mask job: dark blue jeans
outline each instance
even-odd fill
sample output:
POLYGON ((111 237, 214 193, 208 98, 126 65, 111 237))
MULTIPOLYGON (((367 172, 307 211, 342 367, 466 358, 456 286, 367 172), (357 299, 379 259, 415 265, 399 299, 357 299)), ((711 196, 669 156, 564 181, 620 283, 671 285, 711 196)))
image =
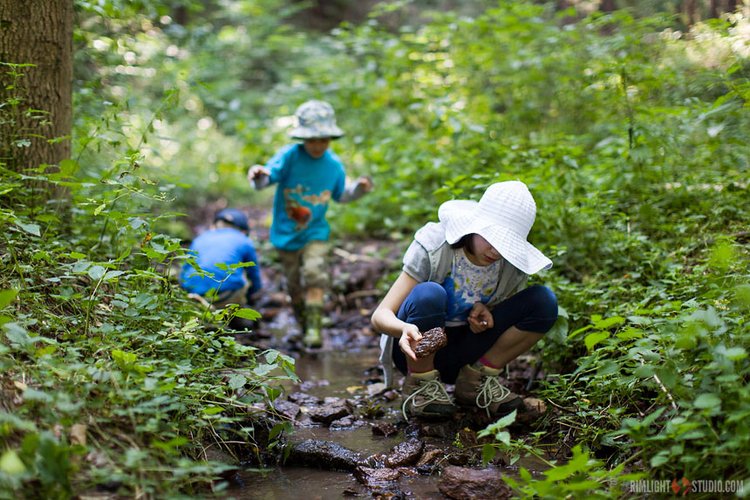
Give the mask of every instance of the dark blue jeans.
MULTIPOLYGON (((494 327, 480 334, 472 333, 468 324, 445 328, 449 344, 436 353, 434 364, 445 383, 454 383, 459 371, 464 365, 473 363, 483 356, 507 329, 514 326, 521 330, 544 334, 551 329, 557 318, 558 313, 556 296, 549 288, 539 285, 534 285, 523 290, 497 305, 492 311, 494 327)), ((397 316, 401 320, 415 325, 423 332, 436 327, 444 327, 447 304, 447 294, 440 284, 433 282, 423 282, 414 287, 399 309, 397 316)), ((406 358, 397 343, 393 344, 393 360, 398 370, 405 374, 407 370, 406 358)))

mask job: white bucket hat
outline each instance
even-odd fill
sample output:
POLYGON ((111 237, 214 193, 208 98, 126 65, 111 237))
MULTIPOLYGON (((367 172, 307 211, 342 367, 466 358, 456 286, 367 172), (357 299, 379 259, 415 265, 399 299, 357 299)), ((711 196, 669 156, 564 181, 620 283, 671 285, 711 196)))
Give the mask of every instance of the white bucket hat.
POLYGON ((519 181, 508 181, 493 184, 486 190, 479 202, 464 200, 454 200, 443 203, 439 208, 438 216, 445 229, 446 240, 450 244, 455 243, 468 234, 479 234, 509 262, 523 272, 530 275, 551 267, 552 261, 526 240, 535 220, 536 204, 526 185, 519 181))
POLYGON ((298 107, 295 113, 296 125, 288 134, 295 139, 307 139, 326 138, 337 139, 344 135, 344 132, 337 126, 333 107, 325 101, 311 100, 304 103, 298 107))

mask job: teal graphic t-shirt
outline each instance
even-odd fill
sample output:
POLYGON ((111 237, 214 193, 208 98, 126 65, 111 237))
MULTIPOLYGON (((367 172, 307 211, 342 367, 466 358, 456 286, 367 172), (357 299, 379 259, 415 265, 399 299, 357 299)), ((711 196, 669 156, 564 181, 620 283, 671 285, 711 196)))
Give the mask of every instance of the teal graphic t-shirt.
POLYGON ((270 169, 270 183, 278 184, 274 199, 273 220, 270 232, 270 241, 278 249, 292 251, 301 249, 310 241, 328 241, 330 234, 330 227, 326 219, 326 213, 331 199, 338 201, 345 190, 345 171, 342 163, 336 154, 328 148, 321 158, 313 158, 304 149, 303 144, 291 144, 279 150, 266 166, 270 169))

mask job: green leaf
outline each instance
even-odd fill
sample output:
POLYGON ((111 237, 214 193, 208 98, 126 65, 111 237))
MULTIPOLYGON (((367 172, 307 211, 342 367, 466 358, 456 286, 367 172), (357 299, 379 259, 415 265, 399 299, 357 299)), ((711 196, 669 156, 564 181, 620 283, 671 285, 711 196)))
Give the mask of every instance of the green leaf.
POLYGON ((617 333, 616 337, 622 340, 629 340, 637 338, 642 338, 644 335, 644 331, 631 327, 617 333))
POLYGON ((650 463, 651 467, 658 467, 670 461, 669 456, 667 452, 660 452, 651 458, 650 463))
POLYGON ((517 412, 518 411, 514 410, 509 414, 496 421, 493 425, 493 427, 498 428, 504 428, 510 425, 515 422, 517 416, 517 412))
POLYGON ((217 406, 211 406, 204 408, 202 411, 203 414, 208 415, 213 415, 221 413, 221 412, 225 410, 221 407, 217 406))
POLYGON ((648 378, 654 375, 655 371, 654 366, 644 364, 637 367, 633 372, 634 375, 639 378, 648 378))
POLYGON ((13 344, 25 347, 33 344, 34 340, 28 335, 27 330, 17 323, 8 323, 3 326, 6 330, 6 337, 13 344))
POLYGON ((132 366, 136 362, 137 358, 136 354, 123 351, 116 349, 112 349, 111 354, 112 358, 115 362, 120 368, 127 368, 132 366))
POLYGON ((265 364, 259 364, 259 365, 254 368, 253 368, 252 372, 260 377, 266 376, 267 375, 276 368, 275 365, 265 364))
POLYGON ((18 290, 14 289, 8 289, 6 290, 0 290, 0 309, 4 308, 10 304, 14 300, 18 293, 18 290))
POLYGON ((7 424, 10 428, 31 433, 37 432, 37 428, 34 422, 24 418, 22 418, 14 414, 3 412, 0 411, 0 424, 7 424))
POLYGON ((0 458, 0 471, 11 476, 20 475, 26 472, 26 467, 18 455, 14 450, 7 450, 0 458))
POLYGON ((615 326, 623 324, 625 322, 625 318, 619 316, 615 316, 598 321, 594 322, 594 327, 600 330, 604 330, 615 326))
POLYGON ((496 439, 499 433, 508 426, 515 422, 517 415, 517 411, 513 410, 512 412, 489 425, 484 429, 478 433, 478 437, 483 437, 491 435, 496 435, 496 439))
POLYGON ((95 281, 99 281, 105 274, 107 270, 102 266, 96 265, 91 267, 88 271, 88 275, 95 281))
POLYGON ((610 336, 610 331, 599 331, 590 334, 585 337, 585 343, 587 350, 591 351, 594 346, 602 341, 606 339, 610 336))
POLYGON ((124 271, 114 270, 108 270, 104 276, 104 281, 109 281, 126 273, 124 271))
POLYGON ((244 375, 240 374, 234 374, 228 379, 228 384, 231 389, 236 390, 241 389, 247 383, 247 379, 244 375))
POLYGON ((703 393, 698 396, 693 403, 696 408, 706 409, 711 408, 721 408, 721 400, 719 396, 713 393, 703 393))
POLYGON ((35 236, 40 236, 40 226, 36 224, 27 224, 17 221, 14 223, 26 232, 35 236))
POLYGON ((725 356, 730 360, 735 361, 743 359, 747 357, 747 352, 744 348, 740 347, 733 347, 727 349, 722 346, 721 350, 717 347, 716 352, 725 356))
POLYGON ((593 328, 593 326, 592 325, 588 325, 586 326, 578 329, 572 332, 567 338, 572 339, 580 334, 585 332, 593 328))
POLYGON ((47 393, 32 388, 28 388, 23 392, 23 396, 25 400, 33 401, 37 401, 46 403, 50 403, 55 399, 47 393))
POLYGON ((485 444, 482 449, 482 463, 486 465, 496 456, 497 451, 495 447, 490 444, 485 444))
POLYGON ((60 172, 63 176, 67 177, 71 177, 78 170, 79 166, 78 162, 74 160, 70 159, 66 159, 59 162, 59 166, 60 172))
POLYGON ((257 320, 261 318, 261 314, 257 311, 253 309, 249 308, 241 308, 234 311, 234 316, 237 317, 250 320, 257 320))

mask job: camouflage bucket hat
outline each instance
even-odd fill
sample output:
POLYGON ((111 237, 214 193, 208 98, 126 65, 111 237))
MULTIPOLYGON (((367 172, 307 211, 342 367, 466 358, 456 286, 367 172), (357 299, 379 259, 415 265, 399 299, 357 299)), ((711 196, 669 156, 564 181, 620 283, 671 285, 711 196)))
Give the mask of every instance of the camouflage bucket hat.
POLYGON ((334 139, 339 138, 345 134, 337 125, 335 119, 335 113, 333 107, 327 102, 316 100, 311 100, 304 103, 298 107, 295 113, 296 125, 289 133, 292 138, 297 139, 329 138, 334 139))

